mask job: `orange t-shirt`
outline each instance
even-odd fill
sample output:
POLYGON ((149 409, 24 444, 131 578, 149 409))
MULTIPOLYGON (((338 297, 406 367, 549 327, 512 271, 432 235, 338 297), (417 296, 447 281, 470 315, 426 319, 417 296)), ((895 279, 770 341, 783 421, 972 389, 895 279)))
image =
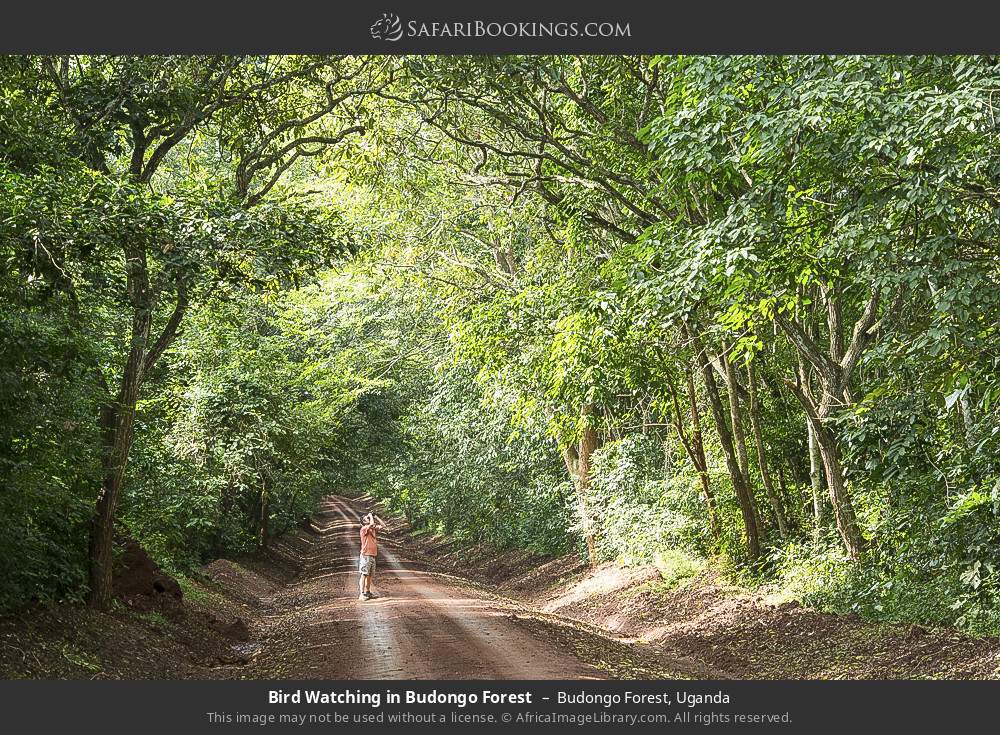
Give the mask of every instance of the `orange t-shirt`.
POLYGON ((377 537, 375 527, 371 525, 363 525, 360 530, 361 546, 361 555, 373 556, 377 555, 377 537))

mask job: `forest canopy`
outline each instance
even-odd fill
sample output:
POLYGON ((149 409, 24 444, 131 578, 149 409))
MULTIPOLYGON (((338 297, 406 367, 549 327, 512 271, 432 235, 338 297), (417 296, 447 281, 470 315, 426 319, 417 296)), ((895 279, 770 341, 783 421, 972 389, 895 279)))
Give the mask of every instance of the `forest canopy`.
POLYGON ((996 118, 1000 73, 995 58, 846 56, 121 57, 71 56, 0 58, 0 570, 2 607, 66 600, 110 605, 115 548, 133 538, 169 570, 187 570, 219 556, 252 552, 310 515, 325 494, 373 495, 423 531, 447 534, 463 543, 684 569, 712 562, 747 584, 773 583, 814 604, 882 619, 956 625, 976 633, 1000 633, 1000 385, 996 330, 1000 317, 1000 143, 996 118))

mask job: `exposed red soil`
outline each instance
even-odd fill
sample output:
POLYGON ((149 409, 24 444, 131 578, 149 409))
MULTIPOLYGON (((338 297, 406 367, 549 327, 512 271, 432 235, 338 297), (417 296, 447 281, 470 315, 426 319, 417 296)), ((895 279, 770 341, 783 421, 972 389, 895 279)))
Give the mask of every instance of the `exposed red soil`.
POLYGON ((246 634, 244 618, 249 612, 236 603, 223 600, 174 602, 157 609, 142 595, 123 602, 119 600, 109 612, 100 612, 76 605, 63 605, 25 610, 19 615, 0 618, 0 679, 177 679, 226 677, 225 668, 240 661, 232 647, 246 634))
POLYGON ((116 563, 113 579, 113 588, 118 596, 134 609, 146 611, 157 610, 170 615, 181 615, 183 594, 177 581, 164 572, 132 538, 124 541, 124 548, 116 563))
POLYGON ((251 660, 260 647, 251 637, 261 610, 261 601, 298 575, 301 565, 297 560, 309 531, 304 530, 276 540, 266 552, 238 560, 216 560, 180 584, 158 567, 136 543, 126 540, 115 569, 114 588, 118 594, 110 611, 98 612, 76 605, 40 606, 0 618, 0 678, 193 679, 231 678, 251 660))

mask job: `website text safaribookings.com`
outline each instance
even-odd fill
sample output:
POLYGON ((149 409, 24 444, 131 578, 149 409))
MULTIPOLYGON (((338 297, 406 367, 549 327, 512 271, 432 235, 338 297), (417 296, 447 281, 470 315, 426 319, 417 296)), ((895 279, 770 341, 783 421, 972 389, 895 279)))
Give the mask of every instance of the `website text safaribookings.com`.
POLYGON ((619 37, 631 37, 631 28, 629 22, 581 22, 571 21, 549 22, 488 22, 479 20, 475 21, 449 22, 424 22, 411 20, 406 23, 406 36, 415 38, 456 37, 478 38, 487 37, 534 38, 565 38, 588 37, 598 38, 619 37))

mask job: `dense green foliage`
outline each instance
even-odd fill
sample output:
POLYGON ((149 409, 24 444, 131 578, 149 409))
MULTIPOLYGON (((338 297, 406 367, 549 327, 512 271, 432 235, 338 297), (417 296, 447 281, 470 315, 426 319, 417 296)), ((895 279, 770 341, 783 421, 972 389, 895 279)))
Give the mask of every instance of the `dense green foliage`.
POLYGON ((635 562, 720 557, 737 576, 776 584, 816 604, 887 619, 956 624, 975 632, 1000 632, 1000 357, 995 346, 1000 313, 1000 151, 996 113, 1000 72, 991 57, 689 57, 115 58, 5 59, 0 100, 0 340, 0 539, 5 604, 80 596, 98 577, 87 530, 109 489, 122 494, 111 515, 161 561, 177 568, 256 548, 300 520, 329 492, 372 493, 420 527, 476 543, 635 562))

